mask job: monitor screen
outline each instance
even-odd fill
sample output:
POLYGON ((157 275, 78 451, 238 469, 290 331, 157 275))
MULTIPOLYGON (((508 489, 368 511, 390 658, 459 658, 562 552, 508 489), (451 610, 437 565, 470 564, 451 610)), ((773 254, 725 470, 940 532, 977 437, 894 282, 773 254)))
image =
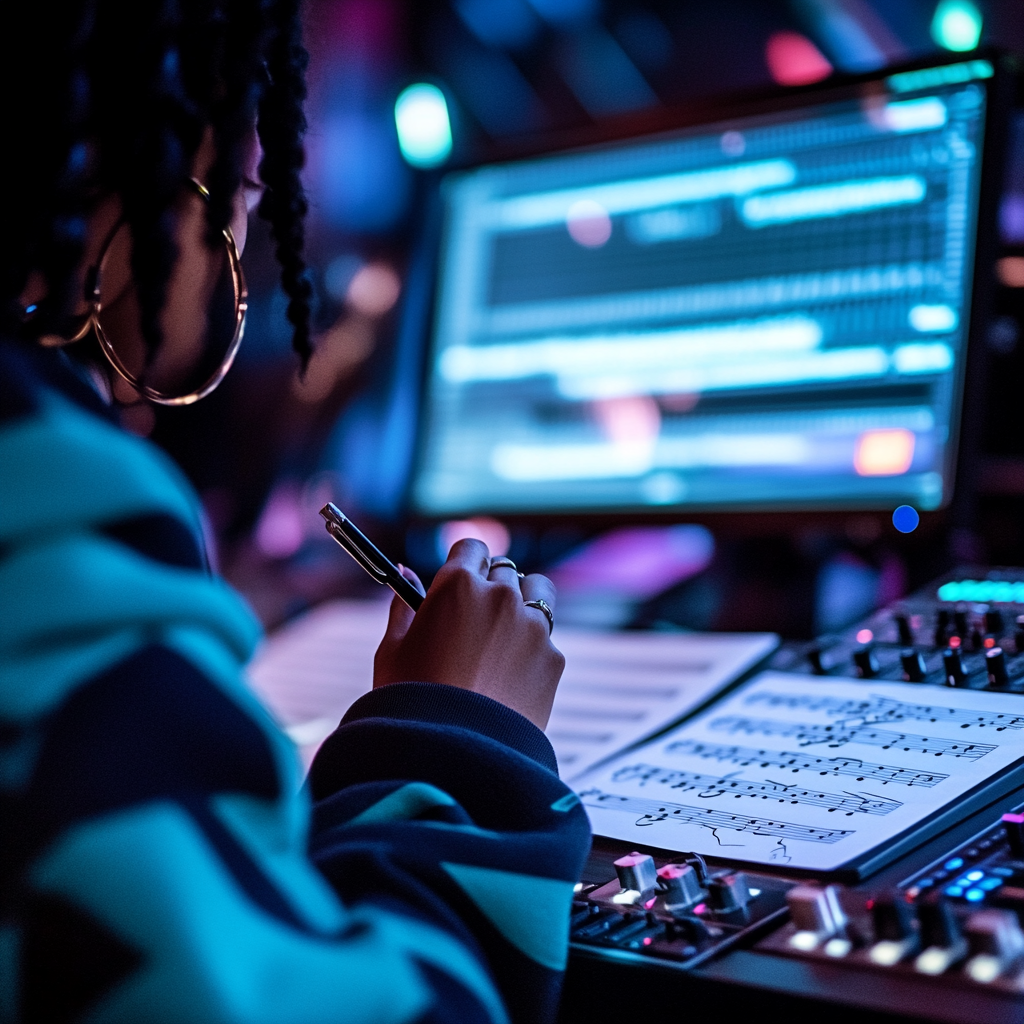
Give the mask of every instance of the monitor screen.
POLYGON ((420 453, 412 489, 413 505, 421 514, 607 512, 647 509, 882 508, 905 502, 926 510, 940 507, 950 496, 966 344, 989 62, 976 61, 890 75, 846 98, 808 98, 800 107, 453 174, 444 181, 445 220, 435 318, 431 337, 420 453))

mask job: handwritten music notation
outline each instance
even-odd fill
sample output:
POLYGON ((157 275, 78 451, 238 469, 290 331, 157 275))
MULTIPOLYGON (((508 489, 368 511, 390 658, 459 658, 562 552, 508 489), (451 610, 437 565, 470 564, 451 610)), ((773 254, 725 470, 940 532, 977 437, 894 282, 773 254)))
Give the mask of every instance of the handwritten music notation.
POLYGON ((787 751, 776 751, 731 745, 710 744, 692 740, 684 740, 670 743, 667 752, 696 756, 721 762, 733 763, 740 767, 753 766, 764 768, 773 767, 798 772, 803 770, 816 772, 820 775, 849 776, 859 781, 874 780, 883 785, 893 783, 910 787, 914 786, 931 788, 951 777, 945 773, 919 771, 906 768, 868 762, 860 759, 839 757, 827 758, 787 751))
POLYGON ((578 793, 584 805, 639 814, 636 826, 647 826, 664 821, 695 825, 710 830, 714 835, 719 829, 770 837, 782 840, 794 840, 819 844, 834 844, 856 834, 855 830, 825 829, 764 817, 752 817, 707 807, 696 807, 671 803, 661 803, 647 799, 619 795, 592 788, 578 793))
POLYGON ((641 787, 651 783, 683 792, 695 792, 701 799, 712 799, 724 796, 770 800, 785 804, 823 807, 829 812, 839 812, 849 817, 858 813, 878 815, 888 814, 904 806, 901 801, 865 793, 833 793, 770 780, 749 780, 731 776, 719 777, 642 763, 625 766, 613 773, 612 782, 634 781, 641 787))
POLYGON ((795 739, 800 746, 807 746, 822 743, 834 748, 853 742, 889 749, 920 752, 933 755, 976 760, 998 749, 996 745, 958 742, 950 740, 907 733, 900 733, 877 729, 870 725, 837 723, 828 725, 817 725, 753 719, 740 716, 727 716, 710 722, 710 729, 715 731, 740 732, 750 735, 775 735, 795 739))
POLYGON ((762 691, 747 698, 746 703, 822 712, 848 719, 856 719, 865 724, 878 724, 912 720, 955 724, 963 728, 991 728, 997 731, 1024 729, 1024 715, 1014 715, 1003 713, 985 713, 966 709, 914 704, 874 695, 864 700, 845 700, 815 695, 795 695, 762 691))

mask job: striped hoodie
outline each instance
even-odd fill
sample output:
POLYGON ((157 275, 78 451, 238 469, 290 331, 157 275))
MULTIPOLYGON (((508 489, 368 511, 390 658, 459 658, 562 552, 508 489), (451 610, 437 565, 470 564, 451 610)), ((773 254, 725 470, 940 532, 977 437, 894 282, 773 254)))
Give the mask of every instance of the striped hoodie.
POLYGON ((472 691, 412 681, 374 690, 353 705, 302 779, 294 749, 244 683, 244 667, 261 633, 248 607, 206 564, 195 496, 177 469, 158 449, 123 432, 64 353, 0 341, 0 1021, 374 1022, 543 1022, 554 1017, 565 958, 571 893, 590 844, 586 818, 575 796, 558 780, 553 752, 542 732, 512 710, 472 691))

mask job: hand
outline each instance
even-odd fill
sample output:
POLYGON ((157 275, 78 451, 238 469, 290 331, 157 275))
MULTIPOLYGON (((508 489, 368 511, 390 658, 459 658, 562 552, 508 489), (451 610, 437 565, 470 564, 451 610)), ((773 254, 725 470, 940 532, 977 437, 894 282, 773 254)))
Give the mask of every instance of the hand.
MULTIPOLYGON (((565 659, 549 640, 549 621, 541 610, 524 606, 524 601, 543 599, 554 609, 555 585, 538 573, 521 579, 511 567, 491 568, 488 550, 483 541, 466 539, 452 546, 446 564, 438 571, 419 611, 415 613, 397 597, 392 602, 388 628, 375 656, 374 687, 400 681, 431 682, 457 686, 486 695, 524 715, 540 728, 545 728, 565 659)), ((402 571, 422 592, 422 584, 410 569, 402 571)))

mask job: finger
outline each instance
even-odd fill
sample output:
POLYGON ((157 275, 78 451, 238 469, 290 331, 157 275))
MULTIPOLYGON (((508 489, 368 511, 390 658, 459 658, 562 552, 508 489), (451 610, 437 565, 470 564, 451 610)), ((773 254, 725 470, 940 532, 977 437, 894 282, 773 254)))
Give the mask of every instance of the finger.
POLYGON ((557 593, 555 586, 547 577, 540 574, 531 574, 519 581, 524 601, 544 600, 553 611, 555 610, 557 593))
POLYGON ((396 594, 393 598, 390 607, 388 623, 383 641, 392 644, 396 644, 404 637, 411 625, 415 614, 413 610, 396 594))
POLYGON ((519 584, 521 577, 517 570, 511 565, 506 564, 504 565, 493 565, 489 568, 488 579, 489 581, 513 588, 519 593, 519 584))
POLYGON ((398 568, 404 577, 411 582, 421 595, 425 596, 426 590, 422 582, 416 573, 412 569, 401 564, 398 564, 398 568))
POLYGON ((486 580, 490 566, 490 555, 486 544, 482 540, 467 538, 458 541, 451 547, 445 567, 455 567, 467 569, 477 573, 486 580))

